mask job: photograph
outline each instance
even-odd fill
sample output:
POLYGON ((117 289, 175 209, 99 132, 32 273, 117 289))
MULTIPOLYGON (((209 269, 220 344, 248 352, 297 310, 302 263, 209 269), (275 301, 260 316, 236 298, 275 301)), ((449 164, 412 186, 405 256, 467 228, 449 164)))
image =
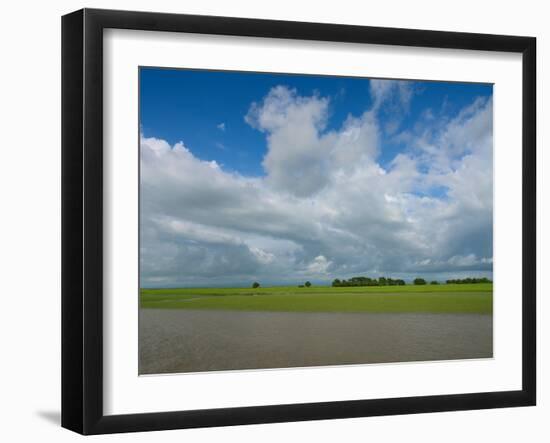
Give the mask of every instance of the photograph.
POLYGON ((139 284, 139 375, 398 363, 493 358, 493 84, 301 74, 210 70, 139 66, 139 80, 139 284))

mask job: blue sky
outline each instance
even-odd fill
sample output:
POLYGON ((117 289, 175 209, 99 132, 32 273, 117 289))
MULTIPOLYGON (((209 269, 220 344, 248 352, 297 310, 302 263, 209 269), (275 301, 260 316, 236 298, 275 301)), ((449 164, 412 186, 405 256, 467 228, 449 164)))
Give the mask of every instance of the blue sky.
MULTIPOLYGON (((140 68, 140 116, 143 135, 165 139, 171 145, 183 140, 193 154, 203 160, 215 160, 226 168, 247 175, 263 176, 262 160, 267 150, 265 135, 245 122, 244 118, 253 102, 261 101, 270 89, 279 85, 284 85, 304 96, 317 95, 331 98, 330 115, 326 131, 339 128, 349 114, 359 115, 372 105, 373 100, 369 92, 370 80, 365 78, 216 71, 140 68), (217 128, 222 123, 224 130, 217 128)), ((450 119, 477 97, 491 97, 492 85, 484 84, 438 82, 414 82, 415 91, 408 110, 400 114, 399 122, 394 123, 396 119, 395 111, 391 106, 380 115, 381 126, 400 124, 396 131, 412 130, 425 111, 429 109, 441 119, 450 119)), ((391 135, 385 134, 379 162, 385 165, 407 146, 392 139, 391 135)))
POLYGON ((271 284, 288 284, 307 279, 320 283, 356 275, 393 276, 411 279, 419 275, 436 280, 466 276, 492 276, 492 85, 482 84, 392 80, 321 76, 140 68, 141 195, 141 286, 248 285, 252 279, 271 284))

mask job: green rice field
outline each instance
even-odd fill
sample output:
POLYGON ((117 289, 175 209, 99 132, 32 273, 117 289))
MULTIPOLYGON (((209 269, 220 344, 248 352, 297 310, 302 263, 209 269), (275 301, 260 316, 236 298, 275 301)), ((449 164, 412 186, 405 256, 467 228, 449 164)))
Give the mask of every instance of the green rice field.
POLYGON ((399 286, 347 287, 313 286, 308 288, 295 286, 255 288, 212 288, 140 289, 140 308, 169 309, 248 311, 293 312, 341 312, 402 313, 456 313, 491 314, 493 305, 493 283, 472 284, 411 285, 399 286))

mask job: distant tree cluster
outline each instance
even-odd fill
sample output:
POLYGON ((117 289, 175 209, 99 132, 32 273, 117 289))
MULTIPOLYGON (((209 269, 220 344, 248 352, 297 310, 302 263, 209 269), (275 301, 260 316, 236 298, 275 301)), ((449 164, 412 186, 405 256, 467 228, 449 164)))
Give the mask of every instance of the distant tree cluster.
POLYGON ((383 277, 377 278, 379 279, 360 276, 358 277, 353 277, 348 280, 335 279, 332 283, 332 287, 343 287, 366 286, 398 286, 405 285, 405 281, 401 279, 395 279, 383 277))
MULTIPOLYGON (((371 278, 369 277, 360 276, 356 277, 353 277, 348 280, 342 279, 334 279, 332 283, 332 287, 346 287, 369 286, 402 286, 406 284, 403 279, 394 279, 387 277, 371 278)), ((492 281, 485 277, 481 278, 475 278, 453 279, 446 280, 446 284, 465 284, 488 283, 492 283, 492 281)), ((425 279, 418 277, 413 280, 413 285, 428 285, 427 281, 425 279)), ((308 288, 312 285, 310 281, 307 281, 303 284, 298 285, 299 288, 307 287, 308 288)), ((260 283, 254 281, 252 288, 260 288, 260 283)), ((440 283, 434 280, 429 283, 431 285, 439 285, 440 283)))
POLYGON ((472 278, 458 279, 454 279, 446 280, 447 285, 448 284, 466 284, 487 283, 492 283, 492 281, 487 278, 483 277, 484 278, 472 278))

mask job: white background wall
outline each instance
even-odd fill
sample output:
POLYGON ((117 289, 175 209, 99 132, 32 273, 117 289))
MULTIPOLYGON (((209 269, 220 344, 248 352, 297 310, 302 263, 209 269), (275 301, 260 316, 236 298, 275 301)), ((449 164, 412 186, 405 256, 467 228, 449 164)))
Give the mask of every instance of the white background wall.
MULTIPOLYGON (((489 2, 470 1, 450 2, 424 0, 412 1, 361 2, 349 0, 333 2, 281 0, 271 2, 236 0, 209 0, 178 2, 160 0, 54 1, 48 2, 12 1, 2 6, 0 88, 0 294, 0 437, 5 441, 72 441, 84 438, 59 427, 60 401, 60 16, 82 7, 126 9, 342 23, 350 24, 537 36, 538 40, 539 248, 539 275, 548 273, 550 245, 548 230, 545 235, 540 228, 549 220, 550 199, 540 197, 550 195, 549 180, 542 179, 543 171, 550 174, 550 157, 543 152, 545 125, 550 119, 550 94, 543 84, 543 78, 549 76, 550 32, 544 2, 534 0, 489 2)), ((313 422, 135 434, 95 437, 94 441, 164 442, 186 439, 193 442, 318 441, 346 440, 448 442, 481 441, 549 441, 550 385, 545 377, 550 368, 548 345, 550 327, 545 318, 549 304, 545 301, 550 284, 539 280, 539 403, 538 407, 313 422)))

